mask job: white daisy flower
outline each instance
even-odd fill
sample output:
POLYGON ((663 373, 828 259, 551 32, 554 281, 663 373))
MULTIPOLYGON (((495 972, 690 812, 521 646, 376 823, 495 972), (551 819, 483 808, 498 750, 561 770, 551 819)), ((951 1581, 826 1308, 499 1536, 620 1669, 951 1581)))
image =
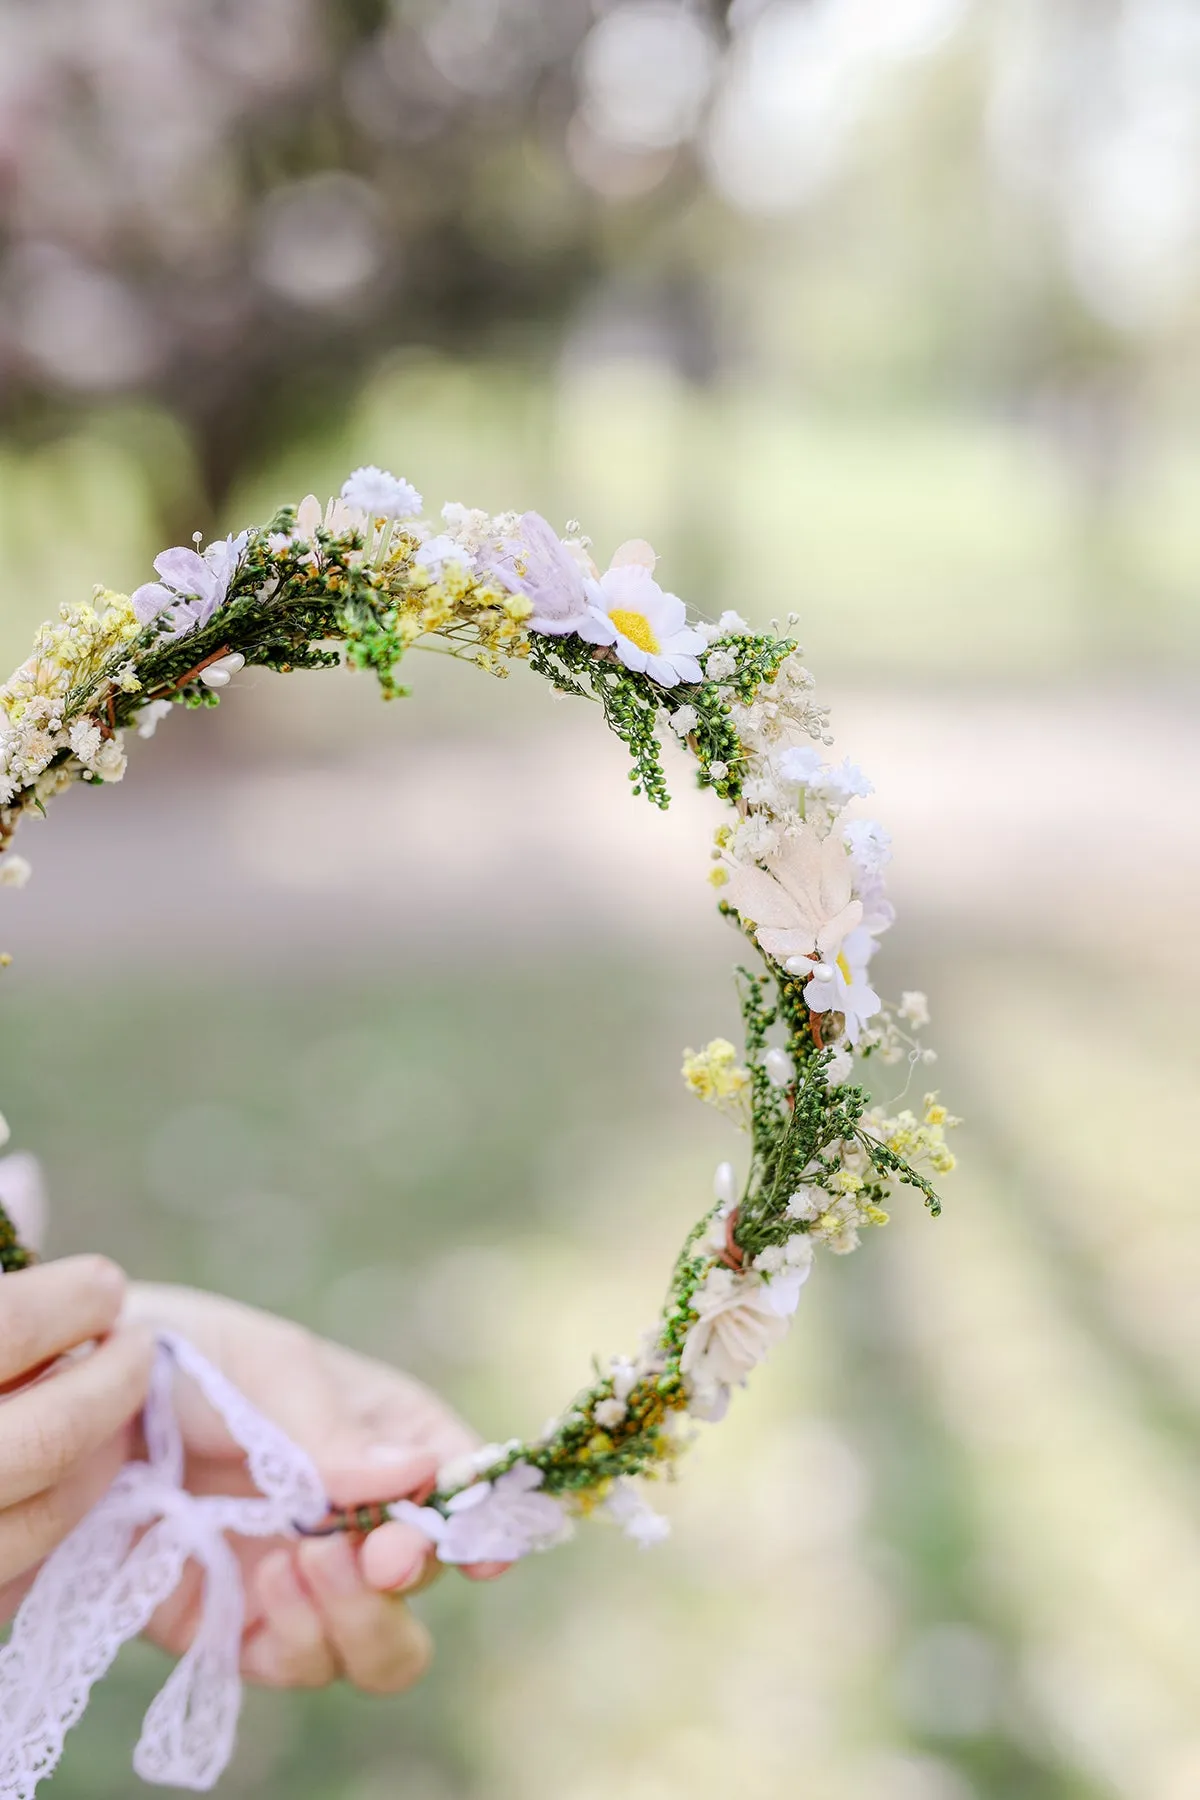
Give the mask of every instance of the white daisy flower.
POLYGON ((703 676, 696 654, 705 648, 703 635, 687 626, 684 601, 663 591, 643 563, 617 563, 596 580, 587 582, 589 603, 596 618, 608 621, 615 632, 613 647, 624 666, 647 675, 661 686, 670 687, 681 681, 700 682, 703 676))
POLYGON ((867 1020, 882 1010, 882 1001, 870 985, 867 964, 877 945, 873 937, 864 928, 849 933, 834 959, 820 964, 804 988, 804 1001, 812 1013, 835 1011, 844 1014, 846 1042, 851 1045, 855 1044, 867 1020))

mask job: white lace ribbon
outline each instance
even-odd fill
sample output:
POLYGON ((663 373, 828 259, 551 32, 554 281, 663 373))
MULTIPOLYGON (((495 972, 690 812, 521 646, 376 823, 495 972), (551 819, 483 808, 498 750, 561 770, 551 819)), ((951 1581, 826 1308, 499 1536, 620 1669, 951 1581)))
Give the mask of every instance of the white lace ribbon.
POLYGON ((265 1538, 318 1524, 328 1505, 313 1461, 258 1411, 185 1339, 162 1333, 144 1417, 148 1462, 126 1465, 104 1497, 43 1565, 17 1616, 8 1645, 0 1653, 0 1800, 31 1800, 38 1785, 59 1763, 66 1733, 82 1717, 93 1685, 108 1671, 121 1646, 143 1630, 158 1607, 176 1590, 189 1559, 200 1565, 205 1581, 201 1620, 193 1642, 148 1710, 133 1764, 147 1781, 201 1791, 212 1788, 231 1757, 241 1701, 239 1665, 245 1599, 239 1566, 225 1534, 265 1538), (259 1497, 194 1497, 182 1489, 185 1454, 171 1396, 175 1369, 191 1376, 244 1451, 259 1497))

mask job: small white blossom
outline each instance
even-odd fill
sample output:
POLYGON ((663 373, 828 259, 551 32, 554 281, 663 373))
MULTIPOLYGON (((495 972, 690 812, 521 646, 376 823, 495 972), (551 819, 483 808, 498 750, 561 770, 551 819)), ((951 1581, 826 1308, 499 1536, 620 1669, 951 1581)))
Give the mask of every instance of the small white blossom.
POLYGON ((604 1503, 604 1510, 640 1548, 647 1549, 667 1539, 671 1528, 668 1520, 649 1506, 633 1483, 626 1479, 618 1479, 613 1485, 604 1503))
POLYGON ((780 1273, 786 1265, 785 1248, 781 1245, 770 1245, 765 1248, 753 1259, 753 1269, 764 1274, 771 1275, 780 1273))
POLYGON ((615 1355, 610 1362, 610 1366, 614 1395, 619 1401, 626 1402, 639 1378, 637 1366, 631 1359, 615 1355))
POLYGON ((687 1411, 690 1418, 709 1423, 720 1423, 727 1414, 732 1390, 729 1385, 711 1381, 692 1381, 687 1403, 687 1411))
POLYGON ((441 1466, 437 1473, 438 1488, 445 1492, 472 1484, 475 1478, 493 1465, 502 1460, 506 1453, 505 1446, 495 1441, 456 1456, 441 1466))
MULTIPOLYGON (((37 1158, 28 1152, 19 1152, 0 1159, 0 1202, 15 1224, 24 1242, 32 1249, 40 1250, 44 1244, 48 1214, 48 1201, 42 1168, 37 1158)), ((7 1141, 9 1131, 6 1123, 0 1118, 0 1143, 7 1141)))
POLYGON ((0 887, 19 889, 27 885, 32 873, 32 866, 23 856, 9 851, 0 860, 0 887))
POLYGON ((874 792, 873 784, 857 764, 851 762, 849 758, 843 758, 842 762, 823 771, 819 778, 818 785, 823 798, 833 806, 838 807, 845 805, 851 798, 865 797, 874 792))
POLYGON ((834 1049, 824 1069, 824 1075, 828 1086, 837 1086, 847 1081, 853 1072, 855 1060, 849 1051, 839 1046, 834 1049))
POLYGON ((434 1508, 422 1508, 409 1501, 393 1503, 392 1516, 415 1525, 436 1543, 438 1559, 445 1563, 514 1562, 535 1551, 549 1549, 571 1535, 571 1522, 559 1500, 538 1491, 544 1482, 544 1472, 524 1462, 518 1462, 493 1481, 480 1482, 455 1494, 447 1504, 447 1517, 434 1508))
POLYGON ((780 780, 795 785, 810 786, 817 778, 823 766, 823 761, 820 751, 810 746, 790 746, 776 756, 774 765, 780 780))
POLYGON ((842 835, 847 844, 856 873, 860 880, 879 876, 892 857, 892 837, 882 824, 874 820, 857 819, 846 823, 842 835))
POLYGON ((781 780, 803 787, 835 810, 843 806, 852 798, 866 796, 874 791, 871 783, 859 767, 846 758, 837 766, 823 764, 818 751, 808 746, 790 746, 777 756, 775 763, 776 772, 781 780))
POLYGON ((808 1234, 797 1233, 790 1237, 784 1247, 784 1257, 788 1268, 810 1270, 813 1259, 813 1246, 808 1234))
POLYGON ((770 1048, 764 1058, 764 1066, 768 1079, 772 1086, 781 1089, 789 1087, 795 1078, 795 1068, 792 1059, 780 1048, 770 1048))
POLYGON ((159 723, 167 717, 174 709, 171 701, 160 699, 151 702, 139 710, 135 715, 137 734, 140 738, 149 739, 153 737, 159 723))
POLYGON ((715 682, 730 680, 737 672, 738 666, 737 658, 728 650, 719 648, 710 651, 705 661, 704 667, 707 678, 715 682))
POLYGON ((829 1204, 829 1196, 820 1188, 803 1186, 790 1196, 784 1209, 788 1217, 801 1222, 810 1222, 819 1217, 829 1204))
POLYGON ((762 813, 751 813, 740 821, 734 832, 732 847, 735 858, 740 863, 751 863, 768 860, 780 851, 783 841, 783 831, 780 825, 762 813))
POLYGON ((446 532, 423 540, 415 554, 415 563, 437 577, 449 561, 470 569, 471 555, 462 542, 446 532))
POLYGON ((926 1026, 930 1023, 930 1014, 927 997, 922 991, 910 990, 902 993, 900 1006, 897 1010, 897 1016, 913 1027, 918 1028, 926 1026))
POLYGON ((481 549, 490 534, 490 522, 487 514, 483 509, 467 507, 458 502, 448 502, 442 506, 441 516, 447 533, 467 549, 474 551, 481 549))
POLYGON ((99 754, 103 739, 100 725, 93 719, 85 717, 73 722, 68 733, 70 748, 79 761, 87 768, 93 768, 95 761, 99 754))
POLYGON ((373 465, 367 465, 353 471, 341 488, 341 498, 348 506, 359 509, 370 517, 400 520, 419 515, 423 504, 422 496, 411 483, 373 465))
POLYGON ((112 737, 103 743, 93 766, 93 772, 98 779, 105 782, 114 783, 123 779, 127 766, 127 758, 121 737, 112 737))
POLYGON ((777 815, 785 814, 789 809, 785 795, 777 783, 768 776, 756 776, 742 783, 742 796, 750 805, 758 807, 777 815))
POLYGON ((669 722, 671 729, 682 739, 695 730, 699 722, 699 717, 695 708, 690 705, 684 705, 670 715, 669 722))
POLYGON ((600 1427, 607 1428, 619 1425, 626 1416, 627 1408, 625 1402, 615 1397, 600 1400, 594 1407, 594 1416, 600 1427))
POLYGON ((716 760, 709 765, 709 773, 712 779, 717 782, 725 780, 730 772, 728 766, 724 761, 716 760))

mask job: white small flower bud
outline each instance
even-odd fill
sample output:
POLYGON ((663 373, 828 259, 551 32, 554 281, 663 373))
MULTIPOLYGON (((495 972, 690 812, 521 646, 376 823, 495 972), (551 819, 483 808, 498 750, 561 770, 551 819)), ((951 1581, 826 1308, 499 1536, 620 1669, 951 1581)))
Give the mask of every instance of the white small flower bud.
POLYGON ((735 1172, 732 1163, 723 1162, 715 1169, 713 1181, 713 1192, 716 1199, 723 1204, 733 1206, 739 1197, 735 1172))
POLYGON ((794 1079, 794 1066, 790 1057, 781 1049, 773 1048, 766 1053, 764 1065, 768 1079, 772 1086, 781 1089, 788 1087, 794 1079))
POLYGON ((786 959, 784 965, 786 972, 792 975, 808 975, 813 973, 815 966, 807 956, 793 956, 786 959))

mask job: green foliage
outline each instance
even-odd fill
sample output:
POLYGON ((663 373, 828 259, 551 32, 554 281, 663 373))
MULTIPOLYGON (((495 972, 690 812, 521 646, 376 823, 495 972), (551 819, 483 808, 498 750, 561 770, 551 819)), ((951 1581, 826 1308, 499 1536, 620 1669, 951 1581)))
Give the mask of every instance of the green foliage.
POLYGON ((530 667, 550 680, 557 691, 600 702, 608 726, 630 751, 632 793, 643 794, 663 811, 670 805, 658 734, 658 720, 665 693, 645 675, 627 669, 607 651, 576 638, 533 637, 529 659, 530 667))

